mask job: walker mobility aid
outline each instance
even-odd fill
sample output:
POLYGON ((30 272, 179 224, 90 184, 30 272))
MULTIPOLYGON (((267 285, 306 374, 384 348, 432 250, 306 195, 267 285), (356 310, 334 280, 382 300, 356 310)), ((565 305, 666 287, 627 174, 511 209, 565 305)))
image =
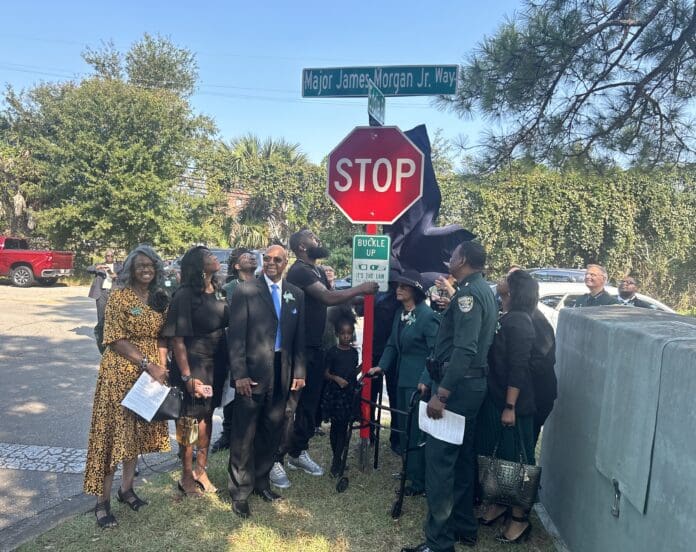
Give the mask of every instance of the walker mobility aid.
MULTIPOLYGON (((373 468, 378 469, 379 455, 380 430, 385 427, 381 425, 381 414, 383 409, 389 411, 392 417, 399 415, 406 418, 406 428, 391 428, 391 431, 400 434, 405 434, 405 447, 402 447, 401 454, 402 465, 399 480, 399 487, 396 492, 397 496, 391 510, 391 517, 396 520, 401 516, 402 510, 408 462, 408 453, 424 446, 425 442, 410 444, 410 431, 412 424, 417 423, 418 404, 421 394, 417 391, 412 394, 407 411, 382 405, 382 388, 380 387, 377 393, 376 401, 369 400, 362 397, 364 379, 373 377, 363 373, 359 378, 353 392, 353 412, 359 412, 361 403, 366 403, 375 408, 376 412, 375 421, 369 420, 363 423, 361 415, 354 416, 347 429, 346 443, 340 461, 338 479, 335 490, 340 493, 344 492, 349 486, 349 479, 344 475, 352 432, 367 428, 374 430, 374 449, 373 468)), ((367 453, 365 448, 361 446, 359 461, 361 472, 367 468, 367 453)), ((378 375, 375 380, 381 381, 378 375)))

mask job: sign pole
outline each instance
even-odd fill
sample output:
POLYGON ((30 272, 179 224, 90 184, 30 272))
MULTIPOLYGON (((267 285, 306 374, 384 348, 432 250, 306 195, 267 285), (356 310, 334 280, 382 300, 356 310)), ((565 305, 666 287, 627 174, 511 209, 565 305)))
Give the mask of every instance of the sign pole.
MULTIPOLYGON (((364 313, 363 334, 362 357, 362 374, 367 373, 372 367, 373 334, 374 330, 374 295, 367 295, 364 299, 364 313)), ((364 380, 364 385, 362 391, 362 396, 365 400, 361 402, 361 410, 362 418, 360 435, 362 443, 369 443, 370 432, 371 410, 371 405, 367 401, 371 401, 371 392, 372 382, 369 378, 364 380)), ((369 235, 377 235, 377 224, 366 224, 366 233, 369 235)))

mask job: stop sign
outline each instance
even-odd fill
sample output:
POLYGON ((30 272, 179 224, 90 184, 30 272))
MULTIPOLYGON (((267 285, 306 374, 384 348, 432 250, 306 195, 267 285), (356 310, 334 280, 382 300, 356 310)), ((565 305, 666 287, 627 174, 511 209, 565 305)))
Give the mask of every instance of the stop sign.
POLYGON ((353 224, 392 224, 412 205, 422 196, 424 159, 423 154, 397 126, 387 127, 356 127, 328 156, 328 169, 327 194, 353 224))

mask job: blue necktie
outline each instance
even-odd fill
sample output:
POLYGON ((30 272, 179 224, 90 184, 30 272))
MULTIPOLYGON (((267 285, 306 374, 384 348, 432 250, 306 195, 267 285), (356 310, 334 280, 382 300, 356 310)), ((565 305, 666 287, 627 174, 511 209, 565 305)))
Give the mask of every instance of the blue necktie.
POLYGON ((280 322, 281 314, 281 300, 279 291, 279 287, 276 283, 271 285, 272 292, 272 296, 278 321, 276 336, 275 341, 275 350, 277 351, 281 349, 281 326, 280 322))

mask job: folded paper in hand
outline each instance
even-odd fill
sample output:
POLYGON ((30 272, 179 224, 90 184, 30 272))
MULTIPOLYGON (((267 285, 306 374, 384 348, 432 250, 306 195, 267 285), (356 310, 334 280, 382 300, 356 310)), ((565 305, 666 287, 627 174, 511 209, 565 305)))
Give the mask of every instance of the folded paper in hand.
POLYGON ((465 417, 447 410, 443 410, 443 417, 439 419, 433 419, 427 416, 427 403, 423 401, 419 401, 419 414, 418 416, 419 428, 424 432, 439 440, 460 446, 463 442, 465 427, 465 417))
POLYGON ((160 383, 145 372, 143 372, 129 391, 121 403, 121 405, 127 408, 147 421, 150 422, 161 405, 167 396, 170 388, 160 383))

